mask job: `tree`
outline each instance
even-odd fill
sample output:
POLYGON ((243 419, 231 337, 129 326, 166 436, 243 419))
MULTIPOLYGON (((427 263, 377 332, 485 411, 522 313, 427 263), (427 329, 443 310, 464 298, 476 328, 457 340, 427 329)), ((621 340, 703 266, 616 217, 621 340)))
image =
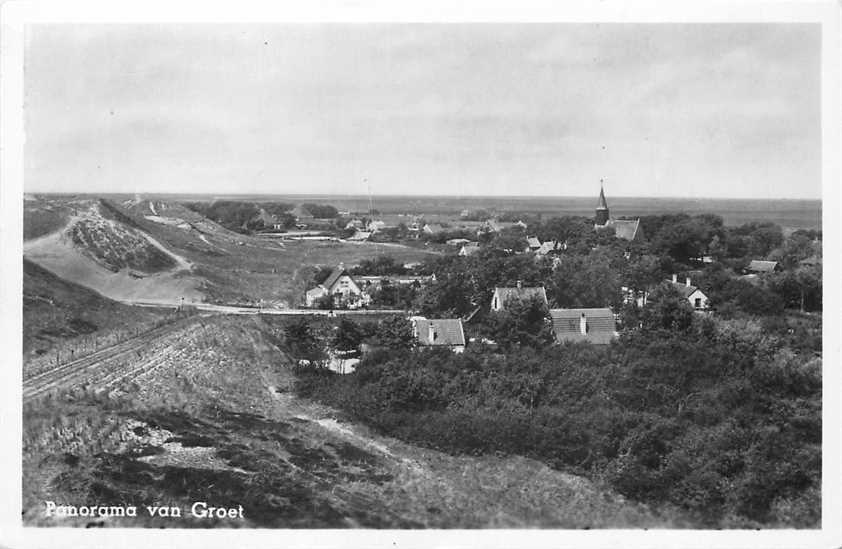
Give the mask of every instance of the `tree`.
POLYGON ((818 307, 821 307, 822 285, 822 279, 821 268, 816 266, 810 267, 805 266, 798 268, 795 272, 795 279, 798 285, 800 293, 800 312, 806 312, 808 301, 808 297, 813 297, 812 307, 816 308, 816 301, 818 301, 818 307))
POLYGON ((338 217, 338 211, 333 205, 324 205, 308 203, 303 205, 303 208, 317 219, 332 219, 338 217))
POLYGON ((358 266, 352 269, 352 274, 359 275, 373 275, 377 276, 400 275, 405 274, 406 270, 402 264, 396 262, 392 256, 388 255, 380 255, 372 259, 363 259, 358 266))
POLYGON ((630 259, 623 270, 623 281, 627 287, 637 291, 641 291, 660 282, 665 274, 662 273, 659 258, 650 254, 646 254, 636 258, 630 259))
POLYGON ((550 299, 556 306, 564 308, 583 307, 619 307, 621 302, 620 277, 617 270, 611 268, 611 259, 597 250, 586 256, 563 255, 551 277, 548 290, 550 299))
POLYGON ((662 283, 650 295, 641 315, 641 322, 645 330, 655 330, 686 331, 692 326, 694 311, 688 300, 684 298, 672 284, 662 283))
POLYGON ((725 284, 721 291, 711 294, 712 304, 719 309, 724 305, 730 305, 748 314, 755 315, 777 315, 783 313, 784 303, 779 295, 763 287, 741 279, 732 279, 725 284))
POLYGON ((405 318, 399 315, 392 315, 380 321, 377 326, 372 342, 376 345, 393 349, 409 349, 416 345, 411 322, 405 318))
POLYGON ((501 346, 507 349, 519 346, 534 348, 544 347, 552 342, 553 336, 548 309, 542 298, 535 296, 528 299, 511 298, 507 300, 503 310, 487 316, 482 330, 501 346))
POLYGON ((326 281, 329 276, 333 271, 334 268, 330 266, 321 265, 316 268, 312 278, 314 285, 319 285, 326 281))
POLYGON ((353 351, 357 350, 365 337, 366 334, 361 325, 346 317, 342 317, 333 335, 332 342, 332 346, 339 351, 353 351))
POLYGON ((538 226, 535 231, 536 235, 542 242, 554 240, 561 242, 567 241, 569 245, 573 245, 577 242, 585 239, 594 233, 593 220, 582 217, 565 216, 550 218, 538 226))
POLYGON ((304 318, 298 318, 287 325, 284 330, 285 340, 290 351, 295 357, 312 361, 319 360, 324 358, 324 353, 321 348, 313 330, 309 322, 304 318))

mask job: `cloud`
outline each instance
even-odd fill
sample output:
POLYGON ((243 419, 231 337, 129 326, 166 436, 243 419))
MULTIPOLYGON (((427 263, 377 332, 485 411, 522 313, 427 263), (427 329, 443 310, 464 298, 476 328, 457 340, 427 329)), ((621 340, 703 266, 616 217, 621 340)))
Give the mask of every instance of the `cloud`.
POLYGON ((611 177, 613 195, 621 195, 818 196, 820 192, 819 27, 810 25, 706 25, 454 24, 332 25, 230 25, 30 26, 26 52, 27 188, 39 190, 125 190, 174 191, 333 192, 366 175, 390 184, 389 192, 481 193, 589 194, 599 177, 611 177))

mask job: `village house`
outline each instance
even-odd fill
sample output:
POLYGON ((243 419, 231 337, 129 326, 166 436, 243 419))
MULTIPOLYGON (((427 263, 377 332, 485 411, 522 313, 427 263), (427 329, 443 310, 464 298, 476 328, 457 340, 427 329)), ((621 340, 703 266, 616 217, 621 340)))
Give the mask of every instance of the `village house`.
POLYGON ((523 287, 521 281, 518 280, 515 287, 495 287, 491 302, 491 310, 497 312, 505 309, 507 302, 511 300, 527 300, 537 298, 541 300, 546 305, 548 302, 544 286, 538 287, 523 287))
POLYGON ((456 246, 461 246, 466 245, 472 242, 471 240, 463 238, 454 238, 452 239, 448 239, 446 242, 447 245, 456 246))
POLYGON ((527 224, 520 220, 516 222, 503 222, 496 219, 489 219, 479 224, 477 234, 490 233, 498 233, 505 229, 514 227, 518 227, 523 229, 527 229, 527 224))
POLYGON ((425 234, 432 235, 438 234, 444 231, 444 227, 440 224, 425 224, 422 229, 425 234))
POLYGON ((362 220, 358 218, 350 219, 346 225, 345 224, 345 229, 356 229, 360 230, 364 228, 364 224, 362 220))
POLYGON ((552 241, 546 241, 541 244, 539 248, 535 251, 536 255, 541 256, 545 256, 552 253, 557 252, 563 251, 567 249, 567 243, 566 241, 562 243, 555 240, 552 241))
POLYGON ((672 275, 672 280, 668 280, 693 307, 696 310, 705 310, 709 308, 709 299, 700 289, 692 285, 690 277, 686 277, 683 284, 678 282, 676 273, 672 275))
POLYGON ((336 267, 323 283, 307 291, 305 295, 305 302, 307 307, 315 307, 324 297, 331 296, 331 307, 338 308, 358 308, 368 304, 370 297, 360 287, 345 268, 343 263, 336 267))
POLYGON ((550 314, 554 335, 558 343, 573 342, 586 342, 597 345, 603 345, 607 344, 618 335, 616 330, 614 313, 608 308, 579 308, 575 309, 551 309, 550 314))
POLYGON ((381 220, 370 220, 366 227, 367 232, 375 233, 386 228, 386 223, 381 220))
POLYGON ((445 347, 457 353, 463 352, 466 344, 462 322, 460 319, 428 319, 424 317, 417 316, 410 319, 413 327, 413 334, 419 346, 424 347, 445 347))
POLYGON ((601 229, 614 228, 616 237, 630 241, 639 241, 645 238, 640 223, 640 219, 630 220, 614 219, 610 217, 610 213, 602 186, 601 186, 598 204, 596 210, 594 229, 601 229))
POLYGON ((781 270, 779 263, 775 261, 752 260, 744 270, 745 274, 765 274, 777 272, 781 270))
POLYGON ((541 248, 542 244, 537 237, 532 236, 527 238, 527 246, 530 251, 536 251, 541 248))
POLYGON ((466 257, 478 252, 480 248, 479 244, 475 242, 472 242, 467 244, 463 245, 458 253, 459 256, 466 257))

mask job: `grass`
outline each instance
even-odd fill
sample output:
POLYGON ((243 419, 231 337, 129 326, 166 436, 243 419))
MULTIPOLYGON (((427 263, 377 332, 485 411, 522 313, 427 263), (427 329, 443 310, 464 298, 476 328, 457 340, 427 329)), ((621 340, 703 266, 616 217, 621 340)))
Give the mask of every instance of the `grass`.
POLYGON ((24 358, 42 355, 58 347, 67 346, 82 348, 93 335, 146 325, 163 318, 162 312, 155 309, 130 307, 108 299, 87 288, 61 279, 49 271, 30 261, 23 259, 23 344, 24 358))
POLYGON ((24 240, 34 239, 54 232, 64 227, 78 204, 78 198, 71 196, 54 197, 42 196, 24 201, 23 234, 24 240))
MULTIPOLYGON (((452 456, 380 436, 362 426, 334 421, 334 410, 293 396, 283 389, 293 380, 291 361, 282 350, 283 319, 222 317, 196 318, 154 345, 173 360, 150 376, 125 383, 111 398, 84 388, 26 403, 23 419, 24 523, 30 525, 58 525, 43 517, 43 500, 81 504, 93 502, 159 503, 188 509, 192 501, 203 500, 223 505, 244 505, 247 521, 207 521, 185 517, 177 521, 150 517, 107 519, 105 525, 161 527, 321 527, 417 528, 660 526, 677 523, 610 494, 583 480, 523 458, 488 456, 480 458, 452 456)), ((90 522, 82 519, 61 524, 83 526, 90 522)), ((331 321, 323 320, 318 330, 329 331, 331 321)))

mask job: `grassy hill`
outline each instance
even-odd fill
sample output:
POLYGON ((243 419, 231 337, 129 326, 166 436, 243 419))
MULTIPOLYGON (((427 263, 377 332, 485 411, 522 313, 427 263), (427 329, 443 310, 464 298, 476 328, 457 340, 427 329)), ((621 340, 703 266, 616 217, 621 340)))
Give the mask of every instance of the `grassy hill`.
POLYGON ((93 386, 30 402, 23 409, 23 522, 35 526, 87 526, 333 528, 337 527, 402 528, 559 527, 571 528, 683 526, 682 522, 655 514, 645 506, 627 501, 583 478, 557 471, 533 460, 515 456, 453 456, 381 436, 358 424, 342 421, 333 409, 294 396, 290 390, 295 378, 281 326, 276 319, 219 316, 195 317, 149 345, 165 362, 135 375, 108 398, 96 395, 93 386), (140 512, 136 518, 46 520, 43 511, 44 500, 104 505, 129 502, 139 506, 165 503, 188 511, 180 520, 154 518, 140 512), (193 500, 244 508, 245 520, 201 520, 188 516, 193 500))
MULTIPOLYGON (((388 252, 398 262, 417 261, 431 256, 429 251, 400 246, 368 243, 316 242, 283 242, 233 232, 210 219, 175 202, 128 199, 120 201, 90 198, 84 203, 73 202, 73 210, 77 213, 65 234, 56 234, 25 245, 25 255, 64 278, 89 286, 114 299, 174 303, 181 299, 240 305, 261 303, 291 307, 300 304, 316 267, 322 265, 334 266, 341 262, 349 266, 388 252)), ((40 203, 25 204, 24 217, 26 222, 35 225, 39 221, 40 203)), ((60 198, 52 198, 51 207, 60 207, 60 198)))
POLYGON ((23 263, 23 345, 24 357, 43 354, 54 347, 83 336, 112 331, 155 320, 161 317, 161 313, 153 309, 143 309, 124 305, 109 299, 88 288, 62 279, 46 269, 24 258, 23 263))

